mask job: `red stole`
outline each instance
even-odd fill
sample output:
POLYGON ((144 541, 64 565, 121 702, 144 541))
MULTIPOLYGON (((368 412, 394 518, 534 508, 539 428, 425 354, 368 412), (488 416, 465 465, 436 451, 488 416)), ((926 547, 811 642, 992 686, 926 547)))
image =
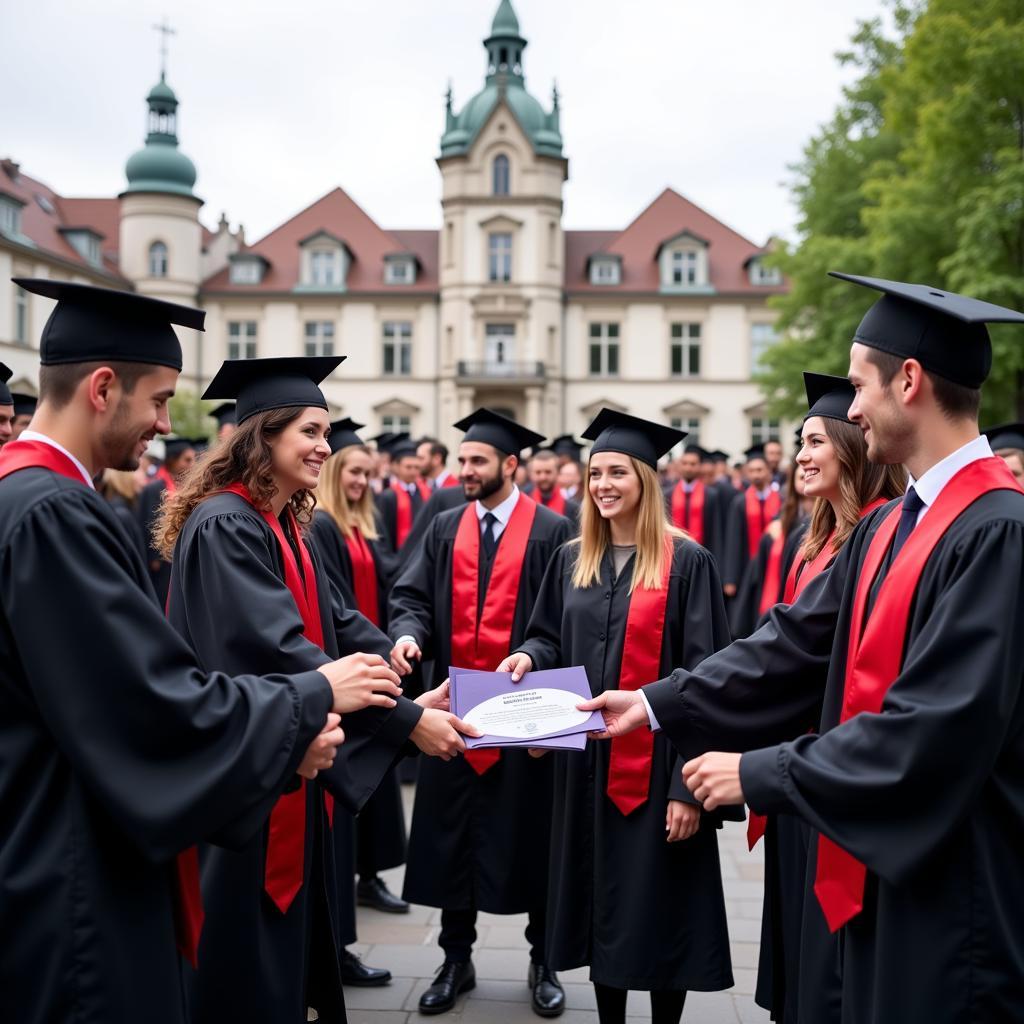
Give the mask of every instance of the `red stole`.
POLYGON ((539 488, 535 488, 528 495, 535 503, 543 505, 559 515, 565 516, 566 512, 565 498, 560 489, 556 486, 553 491, 549 501, 545 502, 539 488))
POLYGON ((447 488, 461 486, 460 482, 457 476, 449 473, 445 478, 444 482, 441 484, 441 488, 447 488))
MULTIPOLYGON (((477 618, 481 529, 474 501, 466 507, 461 517, 454 544, 452 570, 452 620, 451 661, 454 666, 492 672, 509 653, 520 581, 528 541, 536 513, 536 505, 521 493, 503 533, 495 555, 481 614, 477 618)), ((499 761, 500 750, 495 749, 466 751, 466 760, 480 776, 499 761)))
MULTIPOLYGON (((900 673, 909 619, 921 574, 936 545, 959 515, 982 495, 995 490, 1021 490, 1002 460, 995 456, 969 463, 952 478, 910 534, 882 582, 870 618, 865 615, 872 586, 894 538, 901 515, 901 507, 896 505, 878 528, 868 548, 858 579, 851 619, 840 724, 861 713, 880 714, 887 691, 900 673)), ((833 933, 862 911, 866 866, 825 836, 819 835, 814 891, 833 933)))
POLYGON ((748 553, 750 559, 756 558, 761 537, 770 522, 780 512, 781 500, 777 491, 770 490, 766 499, 762 505, 756 488, 751 485, 747 489, 745 495, 745 506, 747 527, 748 553))
MULTIPOLYGON (((204 918, 200 884, 197 849, 192 847, 177 855, 174 866, 174 913, 176 940, 179 951, 195 967, 197 963, 198 944, 204 918)), ((0 451, 0 480, 23 468, 44 468, 86 486, 85 482, 78 468, 69 457, 51 445, 38 441, 15 441, 7 443, 0 451)))
POLYGON ((781 568, 783 551, 786 540, 785 535, 780 531, 779 536, 773 539, 768 556, 759 604, 759 615, 762 615, 778 602, 778 598, 781 582, 781 568))
POLYGON ((370 547, 357 526, 353 525, 349 536, 344 538, 352 566, 353 588, 358 610, 375 625, 380 626, 376 567, 370 547))
MULTIPOLYGON (((395 492, 397 508, 396 515, 396 548, 402 548, 412 528, 414 516, 411 497, 405 486, 398 479, 393 479, 390 485, 391 489, 395 492)), ((429 486, 422 479, 418 479, 416 483, 417 489, 424 502, 429 500, 430 494, 429 486)))
MULTIPOLYGON (((268 895, 282 913, 287 912, 303 883, 306 816, 306 780, 302 779, 298 789, 280 796, 271 812, 266 854, 264 887, 268 895)), ((223 489, 241 497, 256 509, 276 537, 284 565, 286 585, 294 600, 303 622, 303 636, 323 650, 324 641, 314 566, 291 508, 287 507, 289 526, 298 546, 302 565, 301 577, 297 561, 279 519, 268 509, 260 509, 255 505, 247 488, 240 482, 223 489)), ((329 820, 333 815, 333 801, 325 799, 329 820)))
MULTIPOLYGON (((674 552, 672 537, 666 537, 664 546, 660 587, 649 589, 639 586, 632 591, 625 631, 618 686, 620 690, 636 690, 660 676, 661 654, 668 595, 668 588, 674 552)), ((638 729, 628 735, 612 739, 606 794, 620 812, 626 817, 648 800, 655 734, 649 729, 638 729)))
POLYGON ((165 466, 161 465, 156 472, 156 477, 164 482, 166 489, 169 494, 173 494, 177 488, 177 483, 173 475, 169 473, 165 466))
POLYGON ((671 512, 674 525, 684 530, 699 544, 704 545, 704 524, 703 517, 705 498, 705 486, 702 480, 696 480, 695 485, 689 496, 689 508, 687 508, 687 498, 684 481, 680 481, 672 493, 671 512))

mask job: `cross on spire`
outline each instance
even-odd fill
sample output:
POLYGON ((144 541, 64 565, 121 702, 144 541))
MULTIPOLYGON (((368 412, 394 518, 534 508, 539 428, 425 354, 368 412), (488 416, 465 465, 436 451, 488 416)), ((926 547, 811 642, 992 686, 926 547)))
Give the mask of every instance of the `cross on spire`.
POLYGON ((165 79, 168 48, 168 37, 176 34, 176 30, 172 29, 165 14, 162 24, 152 25, 153 29, 161 34, 160 52, 161 60, 161 80, 165 79))

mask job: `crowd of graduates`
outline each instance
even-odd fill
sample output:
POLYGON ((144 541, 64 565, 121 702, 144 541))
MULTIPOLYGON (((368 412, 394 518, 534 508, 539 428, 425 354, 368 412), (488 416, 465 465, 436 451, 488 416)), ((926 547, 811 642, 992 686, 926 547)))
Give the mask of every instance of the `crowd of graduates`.
POLYGON ((746 821, 750 847, 764 839, 766 867, 757 1002, 786 1023, 1011 1020, 1024 1000, 1024 883, 1017 868, 1022 828, 1024 609, 1024 427, 1014 423, 978 433, 977 397, 992 358, 984 322, 1024 316, 919 286, 849 278, 880 293, 853 341, 849 379, 805 372, 807 410, 795 437, 752 445, 735 464, 664 424, 604 408, 581 434, 550 439, 486 407, 459 421, 457 453, 434 438, 388 433, 365 439, 352 418, 331 420, 320 385, 343 357, 227 360, 209 385, 216 436, 175 436, 166 411, 182 361, 172 324, 201 329, 201 312, 103 289, 22 279, 21 286, 58 299, 41 341, 40 401, 0 388, 0 609, 0 1018, 22 1021, 292 1022, 345 1020, 343 987, 387 985, 391 972, 356 956, 356 903, 400 915, 414 903, 440 908, 441 967, 418 1003, 422 1015, 448 1013, 473 986, 477 913, 527 915, 525 976, 536 1015, 557 1018, 567 1007, 558 972, 588 966, 602 1024, 624 1024, 628 991, 648 992, 654 1024, 679 1024, 688 992, 728 989, 734 983, 716 834, 724 821, 746 821), (449 667, 512 673, 583 665, 606 729, 578 753, 516 748, 465 750, 476 730, 451 712, 449 667), (405 863, 403 892, 391 892, 381 873, 405 863), (401 782, 416 781, 408 835, 401 782))

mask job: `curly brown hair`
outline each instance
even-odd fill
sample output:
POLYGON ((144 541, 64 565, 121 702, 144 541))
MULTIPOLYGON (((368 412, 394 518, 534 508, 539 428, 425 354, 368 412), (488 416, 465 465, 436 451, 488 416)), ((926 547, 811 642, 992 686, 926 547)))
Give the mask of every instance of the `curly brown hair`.
MULTIPOLYGON (((240 483, 246 485, 257 508, 267 508, 277 492, 272 469, 272 450, 269 441, 281 432, 303 412, 303 407, 288 407, 255 414, 240 424, 234 433, 196 461, 173 494, 167 495, 153 528, 154 545, 164 558, 170 560, 177 539, 189 516, 200 502, 230 485, 240 483)), ((301 489, 292 496, 289 503, 300 525, 305 526, 311 521, 316 502, 313 491, 301 489)))

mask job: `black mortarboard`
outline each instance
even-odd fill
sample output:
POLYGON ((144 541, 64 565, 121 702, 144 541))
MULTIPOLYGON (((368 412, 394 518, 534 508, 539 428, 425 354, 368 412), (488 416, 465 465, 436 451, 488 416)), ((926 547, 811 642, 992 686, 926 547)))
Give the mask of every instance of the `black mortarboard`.
POLYGON ((485 408, 479 408, 468 416, 454 424, 454 428, 464 432, 464 440, 489 444, 505 455, 513 454, 519 456, 524 449, 538 446, 544 442, 544 436, 517 423, 513 420, 485 408))
POLYGON ((357 422, 348 417, 330 422, 331 431, 328 440, 332 454, 337 452, 344 448, 356 445, 363 445, 363 441, 356 432, 366 425, 357 422))
POLYGON ((751 446, 744 451, 745 460, 758 459, 765 459, 764 443, 760 443, 751 446))
POLYGON ((848 411, 855 397, 855 391, 848 378, 814 373, 805 371, 803 375, 808 404, 808 412, 804 415, 805 420, 813 416, 819 416, 849 422, 848 411))
POLYGON ((923 285, 830 272, 831 276, 885 293, 866 313, 853 337, 855 341, 899 357, 917 359, 925 369, 965 387, 978 389, 987 377, 992 363, 991 343, 985 324, 993 322, 1024 323, 1024 314, 979 300, 923 285))
POLYGON ((658 459, 686 437, 686 432, 604 407, 582 434, 585 439, 592 440, 590 455, 601 452, 616 452, 629 455, 657 469, 658 459))
POLYGON ((294 407, 317 407, 326 410, 328 406, 318 385, 344 360, 344 356, 324 357, 277 357, 257 359, 238 359, 225 361, 202 396, 205 399, 237 399, 236 417, 239 425, 256 413, 274 409, 294 407))
POLYGON ((133 292, 101 288, 47 279, 13 278, 14 282, 27 291, 57 300, 57 304, 43 328, 40 343, 40 361, 43 366, 99 361, 117 361, 167 366, 180 371, 182 367, 181 346, 172 324, 203 331, 205 314, 202 310, 139 295, 133 292))
POLYGON ((227 424, 235 424, 237 421, 236 410, 236 406, 234 402, 225 402, 213 409, 208 415, 215 419, 221 427, 227 424))
POLYGON ((15 416, 30 415, 34 415, 38 402, 37 396, 18 392, 12 392, 11 395, 13 401, 15 416))
POLYGON ((547 447, 554 451, 557 455, 567 456, 578 463, 584 446, 576 440, 572 434, 558 436, 554 438, 547 447))
POLYGON ((403 458, 411 456, 416 456, 418 452, 418 443, 407 433, 402 433, 390 442, 387 449, 393 461, 397 461, 403 458))
POLYGON ((13 374, 13 370, 0 361, 0 405, 13 405, 13 397, 7 385, 13 374))
POLYGON ((204 449, 200 446, 204 446, 208 443, 206 438, 198 439, 174 436, 163 438, 165 452, 164 456, 165 460, 175 459, 189 449, 199 451, 204 449))
POLYGON ((989 438, 991 446, 994 451, 1010 448, 1024 450, 1024 423, 1010 423, 988 428, 982 432, 989 438))
POLYGON ((373 442, 379 451, 384 453, 387 449, 387 445, 398 435, 391 431, 385 431, 368 439, 368 441, 373 442))
POLYGON ((694 443, 691 443, 684 446, 684 454, 697 454, 701 461, 710 461, 710 453, 699 445, 694 443))
POLYGON ((729 454, 721 450, 715 450, 710 453, 712 461, 716 463, 728 463, 729 454))

